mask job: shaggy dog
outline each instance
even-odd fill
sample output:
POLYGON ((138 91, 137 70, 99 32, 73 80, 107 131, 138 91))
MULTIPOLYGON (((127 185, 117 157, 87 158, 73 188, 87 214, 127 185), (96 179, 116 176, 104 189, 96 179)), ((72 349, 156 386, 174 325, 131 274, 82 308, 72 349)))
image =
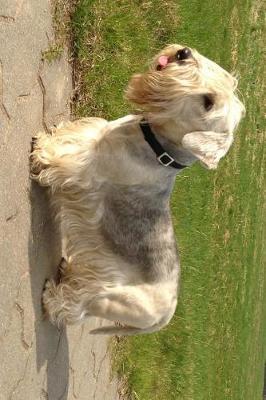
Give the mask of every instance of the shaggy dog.
POLYGON ((98 118, 88 118, 62 124, 49 135, 41 131, 36 137, 32 156, 32 176, 39 184, 50 188, 51 198, 61 224, 65 260, 61 266, 61 280, 58 284, 53 280, 47 281, 43 296, 44 307, 51 321, 57 325, 78 323, 91 315, 114 321, 119 321, 122 326, 101 327, 90 333, 120 334, 125 335, 154 332, 168 324, 176 310, 180 271, 175 239, 169 209, 169 200, 176 176, 182 169, 198 160, 208 169, 216 168, 219 161, 227 152, 233 140, 233 133, 244 113, 244 106, 236 96, 237 80, 216 64, 194 50, 177 45, 170 45, 155 57, 147 72, 133 76, 126 91, 126 98, 138 107, 138 113, 111 122, 98 118))

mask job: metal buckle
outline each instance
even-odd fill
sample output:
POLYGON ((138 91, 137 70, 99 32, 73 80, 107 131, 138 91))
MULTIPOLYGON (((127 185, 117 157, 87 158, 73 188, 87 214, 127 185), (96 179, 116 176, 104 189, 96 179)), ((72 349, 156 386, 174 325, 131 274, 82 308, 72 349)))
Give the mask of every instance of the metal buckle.
POLYGON ((161 164, 164 166, 168 166, 174 162, 174 159, 167 153, 166 152, 162 153, 158 158, 157 156, 157 159, 160 163, 161 164), (165 163, 162 159, 163 157, 167 157, 167 161, 165 163))

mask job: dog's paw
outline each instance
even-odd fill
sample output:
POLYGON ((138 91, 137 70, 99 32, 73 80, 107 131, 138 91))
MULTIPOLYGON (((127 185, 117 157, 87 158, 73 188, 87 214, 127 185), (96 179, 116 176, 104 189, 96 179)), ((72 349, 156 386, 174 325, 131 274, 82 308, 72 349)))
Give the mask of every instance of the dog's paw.
POLYGON ((39 175, 42 170, 44 167, 43 163, 41 161, 40 154, 41 150, 39 146, 38 140, 38 136, 34 136, 32 139, 31 146, 31 151, 29 159, 30 163, 30 175, 31 179, 36 180, 38 180, 39 175))
POLYGON ((56 283, 59 284, 63 279, 67 272, 67 270, 68 264, 66 260, 62 257, 60 262, 58 266, 57 273, 55 279, 56 283))
POLYGON ((42 304, 45 310, 47 308, 46 306, 50 303, 54 296, 55 283, 51 280, 48 280, 48 278, 45 282, 42 295, 42 304))
POLYGON ((35 137, 32 137, 31 146, 31 155, 34 151, 36 146, 37 139, 37 136, 33 136, 35 137))
POLYGON ((66 262, 65 258, 62 257, 59 265, 59 270, 61 275, 64 276, 66 272, 68 265, 67 260, 66 262))
POLYGON ((40 132, 32 138, 31 147, 30 160, 30 164, 31 178, 35 180, 39 180, 39 176, 42 170, 46 169, 50 165, 51 151, 52 151, 51 138, 52 135, 45 132, 40 132))
POLYGON ((58 290, 59 285, 58 287, 53 279, 51 280, 47 280, 45 283, 42 296, 42 303, 44 315, 45 318, 49 319, 50 322, 58 328, 61 328, 65 323, 64 299, 62 296, 62 291, 58 290))
POLYGON ((54 280, 48 280, 48 278, 45 282, 42 295, 42 305, 44 317, 49 319, 52 323, 56 325, 56 320, 55 311, 57 307, 56 284, 54 280))

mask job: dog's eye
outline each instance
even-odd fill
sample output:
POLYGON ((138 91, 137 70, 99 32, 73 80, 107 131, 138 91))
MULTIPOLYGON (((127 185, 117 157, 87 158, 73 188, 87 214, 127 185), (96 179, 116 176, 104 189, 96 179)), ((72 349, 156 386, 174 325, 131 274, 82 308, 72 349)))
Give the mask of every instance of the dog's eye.
POLYGON ((212 96, 208 95, 204 95, 203 98, 204 103, 204 107, 206 111, 210 111, 212 108, 214 104, 214 98, 213 100, 212 96))

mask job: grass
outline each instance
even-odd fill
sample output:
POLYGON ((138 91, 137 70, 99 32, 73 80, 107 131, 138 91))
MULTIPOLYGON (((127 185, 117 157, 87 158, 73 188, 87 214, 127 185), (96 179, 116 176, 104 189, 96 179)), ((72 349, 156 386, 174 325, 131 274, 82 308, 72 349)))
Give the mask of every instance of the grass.
POLYGON ((180 251, 182 270, 182 283, 180 299, 176 314, 167 329, 152 335, 123 339, 113 345, 114 370, 127 381, 125 391, 132 399, 151 400, 262 400, 263 370, 265 359, 265 272, 265 165, 265 121, 262 111, 265 104, 265 77, 263 55, 263 34, 265 35, 265 13, 262 0, 228 0, 214 3, 210 0, 144 1, 79 0, 72 21, 74 39, 75 73, 77 96, 73 112, 78 116, 98 115, 113 119, 126 114, 129 110, 123 99, 123 91, 131 74, 145 68, 148 59, 165 44, 173 42, 183 43, 195 48, 227 69, 237 71, 240 77, 240 89, 247 108, 247 115, 240 127, 230 154, 221 162, 217 171, 210 172, 197 165, 178 176, 172 199, 173 219, 180 251))
POLYGON ((49 38, 48 48, 42 52, 42 60, 48 62, 49 64, 55 61, 61 57, 66 47, 71 47, 72 36, 71 35, 72 28, 71 27, 71 18, 74 10, 77 4, 78 0, 51 0, 52 21, 54 34, 52 38, 49 38))

